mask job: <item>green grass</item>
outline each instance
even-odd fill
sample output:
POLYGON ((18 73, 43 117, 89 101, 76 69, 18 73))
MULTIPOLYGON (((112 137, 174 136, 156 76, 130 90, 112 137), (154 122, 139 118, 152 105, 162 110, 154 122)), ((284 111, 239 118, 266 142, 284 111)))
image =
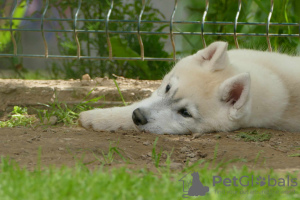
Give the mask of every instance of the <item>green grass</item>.
POLYGON ((269 141, 271 137, 271 134, 265 133, 259 133, 258 131, 254 130, 255 131, 245 132, 241 132, 236 135, 236 137, 242 139, 246 142, 256 142, 269 141))
POLYGON ((162 154, 162 150, 161 148, 159 152, 156 151, 156 145, 158 141, 159 138, 157 136, 153 144, 152 153, 151 157, 152 157, 153 162, 155 166, 155 167, 159 167, 160 159, 162 154))
POLYGON ((289 155, 287 156, 291 157, 300 157, 300 153, 298 153, 289 155))
POLYGON ((118 84, 114 78, 113 80, 115 85, 121 98, 124 105, 125 106, 127 106, 127 103, 125 101, 120 89, 118 85, 118 84))
POLYGON ((113 163, 115 156, 116 155, 117 155, 125 162, 127 162, 126 158, 124 157, 122 153, 124 153, 124 151, 118 147, 119 140, 113 147, 112 144, 113 146, 112 142, 110 143, 108 152, 106 154, 103 150, 102 153, 102 159, 97 157, 94 153, 94 155, 98 161, 99 161, 104 165, 109 165, 113 163))
POLYGON ((37 126, 49 123, 49 119, 54 116, 58 119, 56 123, 62 123, 65 125, 73 125, 77 124, 77 120, 79 116, 79 113, 88 110, 96 108, 89 104, 98 102, 103 96, 98 97, 88 100, 86 100, 94 90, 93 88, 82 100, 81 102, 73 106, 68 105, 63 102, 59 102, 56 98, 53 103, 43 104, 39 104, 45 107, 45 109, 35 109, 37 114, 35 115, 29 115, 27 112, 27 107, 14 106, 14 110, 8 115, 8 120, 4 121, 0 121, 0 128, 6 127, 27 126, 32 126, 35 122, 35 126, 37 126), (39 119, 40 123, 36 123, 39 119))
POLYGON ((62 123, 66 125, 70 125, 77 124, 77 120, 79 116, 79 113, 83 111, 94 109, 94 107, 89 104, 98 102, 99 100, 103 98, 103 96, 97 97, 94 98, 86 101, 86 99, 90 96, 94 89, 92 89, 81 101, 81 102, 71 107, 66 104, 67 103, 61 102, 59 102, 56 98, 53 103, 45 104, 40 104, 44 106, 45 106, 46 109, 36 109, 38 117, 42 123, 46 120, 48 120, 53 116, 57 117, 57 123, 62 123))
MULTIPOLYGON (((81 102, 75 105, 71 106, 66 103, 58 101, 56 98, 52 103, 42 104, 39 105, 44 106, 44 109, 35 109, 37 115, 28 115, 27 111, 27 107, 14 106, 14 109, 8 117, 9 119, 6 121, 0 121, 0 128, 4 127, 28 126, 31 125, 39 120, 41 124, 35 123, 36 126, 45 124, 49 124, 49 119, 52 117, 56 117, 57 119, 56 123, 62 123, 65 125, 76 125, 80 112, 90 110, 96 108, 90 104, 97 103, 100 99, 104 99, 104 95, 87 100, 88 98, 95 89, 91 89, 88 93, 81 101, 81 102)), ((124 106, 128 105, 127 104, 124 99, 119 87, 116 81, 114 80, 116 87, 123 102, 124 106)))
POLYGON ((28 115, 27 110, 27 108, 23 108, 18 106, 14 106, 14 108, 12 112, 8 116, 9 119, 6 121, 0 121, 0 128, 7 127, 25 126, 29 126, 36 122, 37 120, 37 118, 36 117, 32 115, 28 115))
POLYGON ((85 98, 79 103, 73 106, 70 106, 63 102, 60 102, 56 100, 52 103, 46 104, 39 104, 45 107, 45 109, 35 109, 37 114, 35 115, 29 115, 27 112, 27 107, 14 106, 14 110, 8 115, 8 120, 4 121, 0 121, 0 128, 6 127, 27 126, 32 126, 34 123, 36 127, 37 126, 49 123, 49 119, 54 115, 57 119, 57 123, 62 123, 65 125, 76 125, 80 112, 96 108, 89 104, 99 101, 103 96, 98 97, 85 101, 86 98, 90 95, 93 90, 91 90, 85 98), (35 123, 39 121, 41 123, 35 123))
MULTIPOLYGON (((80 200, 107 199, 168 199, 182 199, 183 191, 183 186, 180 180, 185 174, 181 172, 175 173, 167 173, 163 171, 158 173, 154 173, 145 169, 137 170, 131 170, 124 167, 107 169, 102 167, 93 171, 88 170, 84 165, 80 164, 73 168, 64 167, 58 168, 52 167, 48 167, 31 171, 18 167, 15 163, 10 160, 2 158, 0 166, 0 196, 1 200, 22 200, 27 199, 34 200, 45 199, 54 200, 76 199, 80 200)), ((276 178, 280 177, 286 179, 286 176, 280 176, 271 171, 263 173, 251 171, 246 167, 238 170, 236 168, 224 170, 220 168, 209 169, 207 164, 202 168, 195 168, 189 172, 197 171, 204 186, 208 186, 211 190, 203 197, 198 196, 197 199, 269 199, 275 200, 294 199, 300 199, 300 187, 261 186, 257 185, 245 187, 241 186, 232 186, 226 187, 220 184, 213 186, 213 176, 221 176, 223 179, 228 178, 246 176, 258 178, 258 176, 276 178), (265 191, 265 195, 261 193, 265 191), (292 190, 293 192, 287 193, 292 190)), ((185 192, 189 188, 188 182, 191 181, 191 175, 186 175, 185 192)), ((289 178, 294 177, 290 173, 289 178)))

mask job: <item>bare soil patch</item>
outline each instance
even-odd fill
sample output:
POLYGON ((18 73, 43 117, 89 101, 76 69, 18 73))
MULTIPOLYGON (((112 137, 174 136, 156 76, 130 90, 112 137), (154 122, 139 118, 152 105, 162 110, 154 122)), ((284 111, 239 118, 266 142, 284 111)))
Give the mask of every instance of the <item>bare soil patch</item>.
MULTIPOLYGON (((82 99, 88 100, 100 96, 104 97, 94 106, 109 106, 122 105, 122 101, 118 91, 114 82, 112 79, 102 78, 96 78, 89 80, 44 80, 31 80, 9 79, 0 79, 0 117, 12 110, 13 106, 39 107, 41 104, 45 104, 56 101, 60 102, 64 102, 70 105, 77 104, 82 101, 82 99), (92 91, 88 97, 86 98, 90 91, 92 91)), ((160 85, 161 81, 144 81, 132 79, 126 79, 122 77, 117 77, 116 81, 125 100, 129 103, 143 99, 151 95, 152 92, 160 85)))
MULTIPOLYGON (((154 141, 158 136, 157 151, 163 149, 163 153, 160 164, 163 165, 167 157, 165 153, 169 153, 173 152, 171 156, 172 164, 171 168, 177 170, 181 169, 188 164, 194 163, 201 159, 209 160, 213 159, 216 146, 218 144, 217 156, 216 163, 225 162, 234 159, 244 159, 244 161, 238 161, 230 164, 238 167, 244 165, 256 169, 266 169, 273 168, 277 170, 283 170, 292 171, 300 169, 300 157, 289 157, 292 155, 299 153, 300 139, 300 133, 291 133, 269 130, 258 130, 271 133, 271 140, 262 142, 246 142, 236 138, 237 132, 206 134, 194 139, 192 135, 160 135, 130 131, 104 132, 96 132, 84 129, 80 127, 48 127, 28 128, 21 127, 17 128, 4 128, 0 129, 0 148, 1 156, 8 156, 18 162, 22 166, 26 166, 31 170, 37 165, 39 148, 41 148, 41 162, 42 166, 47 166, 51 165, 60 166, 64 165, 73 166, 80 161, 85 164, 90 168, 100 167, 103 164, 98 159, 103 160, 103 152, 108 154, 109 146, 116 146, 117 142, 122 154, 130 163, 124 162, 121 157, 116 156, 111 164, 105 165, 114 167, 125 165, 130 168, 154 168, 153 160, 151 156, 154 141)), ((250 129, 242 131, 249 131, 250 129)))

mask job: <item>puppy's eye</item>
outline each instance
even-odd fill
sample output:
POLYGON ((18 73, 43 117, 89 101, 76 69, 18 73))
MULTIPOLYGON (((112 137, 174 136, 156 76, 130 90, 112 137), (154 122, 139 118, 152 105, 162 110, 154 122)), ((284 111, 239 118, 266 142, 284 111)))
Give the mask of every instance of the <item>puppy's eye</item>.
POLYGON ((166 87, 165 93, 166 93, 170 90, 171 86, 168 84, 166 87))
POLYGON ((193 116, 188 112, 189 111, 185 108, 182 108, 178 110, 178 114, 179 114, 186 118, 191 117, 193 116))

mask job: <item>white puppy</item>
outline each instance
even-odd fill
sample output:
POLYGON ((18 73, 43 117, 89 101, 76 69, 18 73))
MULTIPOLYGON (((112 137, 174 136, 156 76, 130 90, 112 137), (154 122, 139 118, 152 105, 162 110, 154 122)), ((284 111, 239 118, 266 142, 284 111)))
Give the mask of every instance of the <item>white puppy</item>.
POLYGON ((166 133, 171 134, 199 133, 217 131, 228 131, 246 127, 256 127, 271 128, 289 131, 300 131, 300 57, 294 57, 276 53, 248 50, 233 50, 227 51, 228 44, 224 42, 215 42, 206 48, 179 61, 174 67, 164 78, 160 87, 148 98, 128 106, 93 110, 82 112, 79 119, 81 125, 86 128, 90 127, 97 131, 103 130, 134 129, 160 134, 166 133))

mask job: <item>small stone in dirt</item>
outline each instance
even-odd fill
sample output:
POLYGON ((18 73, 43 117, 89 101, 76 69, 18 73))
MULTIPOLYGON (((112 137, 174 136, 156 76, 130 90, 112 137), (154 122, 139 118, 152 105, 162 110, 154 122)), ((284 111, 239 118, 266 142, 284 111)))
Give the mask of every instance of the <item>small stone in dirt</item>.
POLYGON ((85 74, 82 76, 82 80, 85 80, 90 81, 91 79, 89 75, 90 74, 85 74))
POLYGON ((93 80, 97 81, 95 82, 98 83, 98 84, 102 82, 103 80, 103 78, 97 77, 93 80))
POLYGON ((45 119, 44 122, 44 124, 55 125, 57 123, 58 119, 56 116, 51 116, 49 119, 45 119))
POLYGON ((236 137, 233 135, 226 135, 226 138, 233 139, 236 137))
POLYGON ((197 155, 201 158, 206 158, 207 157, 207 153, 199 152, 198 150, 197 155))
POLYGON ((54 133, 58 132, 54 129, 50 129, 47 131, 54 133))
POLYGON ((59 147, 58 150, 60 151, 64 151, 64 148, 63 147, 59 147))
POLYGON ((148 152, 147 155, 148 157, 152 157, 152 152, 148 152))
POLYGON ((198 161, 198 158, 196 157, 193 158, 192 159, 191 157, 190 162, 194 162, 198 161))
POLYGON ((184 147, 181 148, 180 151, 182 153, 188 152, 190 150, 188 148, 184 146, 184 147))
POLYGON ((24 131, 23 134, 27 134, 27 131, 24 131))
POLYGON ((0 88, 0 93, 8 94, 13 92, 16 91, 17 87, 16 89, 16 86, 12 86, 6 85, 5 86, 0 88))
POLYGON ((147 142, 143 142, 143 145, 147 146, 151 144, 150 143, 149 141, 145 141, 147 142))
POLYGON ((81 85, 84 86, 89 86, 91 83, 91 79, 89 75, 90 74, 86 74, 82 76, 81 85))
POLYGON ((32 141, 40 141, 41 135, 38 135, 30 139, 32 141))
POLYGON ((205 134, 203 133, 193 133, 192 136, 193 136, 192 139, 195 139, 200 137, 205 134))
POLYGON ((193 158, 197 155, 194 153, 190 153, 186 155, 188 156, 187 157, 193 158))
MULTIPOLYGON (((178 170, 182 169, 183 166, 182 163, 172 162, 174 163, 170 163, 170 169, 173 170, 178 170)), ((167 167, 169 166, 165 163, 160 164, 159 166, 163 167, 167 167)))
POLYGON ((170 169, 173 170, 181 170, 183 168, 183 164, 181 163, 174 163, 176 162, 170 164, 170 169))
POLYGON ((222 136, 218 134, 214 136, 216 140, 217 139, 220 139, 221 137, 222 136))

